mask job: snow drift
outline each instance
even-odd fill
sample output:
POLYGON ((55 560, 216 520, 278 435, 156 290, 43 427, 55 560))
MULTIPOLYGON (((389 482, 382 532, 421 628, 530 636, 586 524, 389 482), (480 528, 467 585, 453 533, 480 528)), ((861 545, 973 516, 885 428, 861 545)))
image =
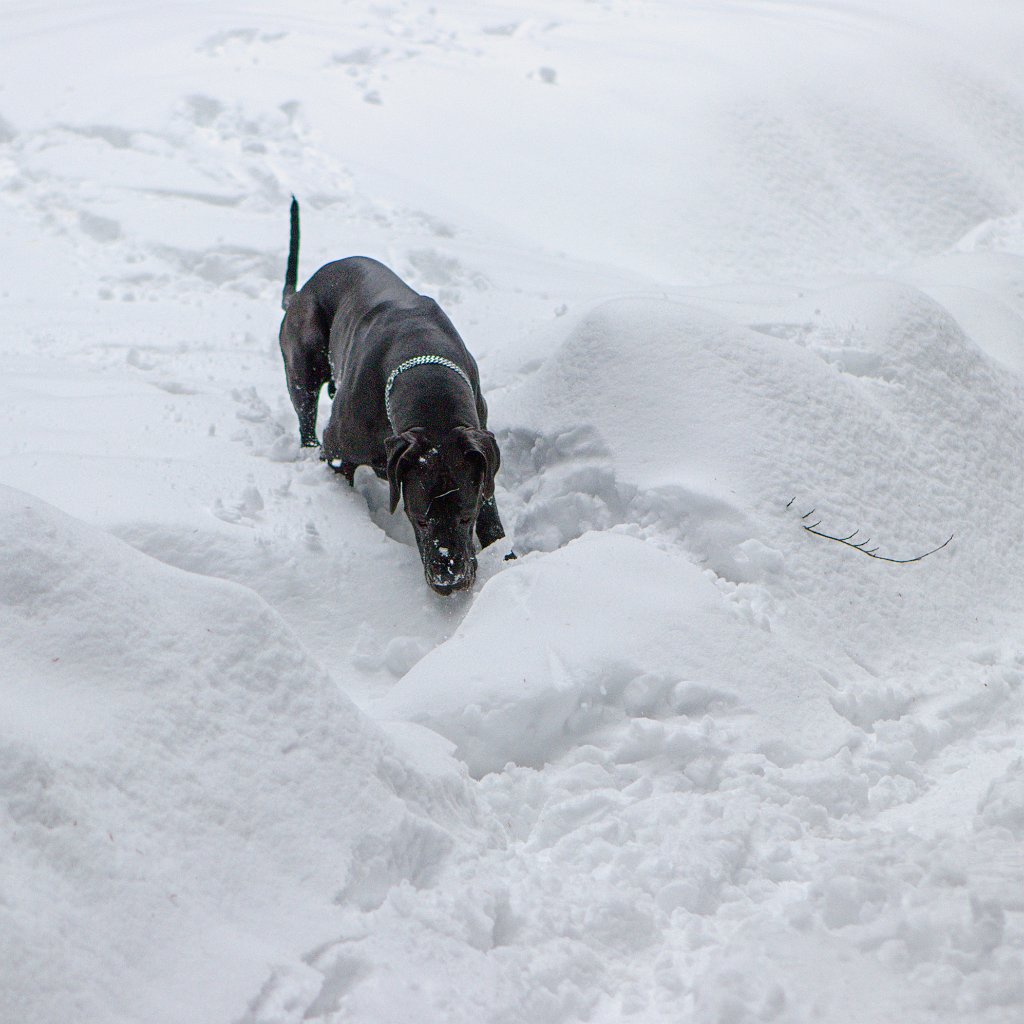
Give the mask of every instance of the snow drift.
POLYGON ((481 825, 471 794, 453 778, 431 784, 403 761, 383 735, 344 698, 271 609, 244 588, 165 566, 21 493, 4 488, 0 506, 0 644, 6 654, 0 693, 5 707, 0 801, 6 812, 0 921, 6 951, 0 970, 6 1016, 35 1021, 228 1019, 261 985, 269 965, 301 952, 314 932, 326 938, 339 926, 338 902, 374 906, 395 883, 428 884, 454 843, 449 831, 481 825))

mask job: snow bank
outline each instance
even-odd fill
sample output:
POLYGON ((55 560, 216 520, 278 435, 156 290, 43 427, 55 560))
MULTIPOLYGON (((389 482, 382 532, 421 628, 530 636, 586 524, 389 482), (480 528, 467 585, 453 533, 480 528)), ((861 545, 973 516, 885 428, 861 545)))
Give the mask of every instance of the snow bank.
POLYGON ((591 532, 550 557, 533 557, 488 582, 455 637, 420 661, 392 690, 379 713, 427 724, 455 742, 458 754, 475 774, 501 770, 507 762, 540 767, 582 744, 607 745, 609 727, 631 719, 639 730, 631 740, 637 760, 664 754, 685 774, 691 761, 704 759, 708 748, 724 742, 735 748, 762 751, 785 763, 835 751, 849 735, 848 726, 829 705, 829 685, 794 653, 782 650, 715 586, 714 579, 684 560, 627 535, 591 532))
POLYGON ((0 689, 4 726, 0 773, 2 845, 0 989, 6 1018, 37 1021, 221 1021, 237 1017, 276 961, 302 953, 314 935, 333 935, 345 905, 372 907, 401 879, 414 886, 428 883, 453 847, 453 835, 482 822, 462 781, 450 774, 426 779, 404 762, 384 736, 345 699, 272 610, 245 588, 169 568, 31 498, 5 487, 0 498, 0 642, 5 658, 0 689))
POLYGON ((960 613, 965 586, 986 609, 1017 603, 1016 577, 1024 570, 1024 536, 1015 481, 1024 475, 1024 432, 1018 412, 1024 402, 1022 379, 972 340, 949 310, 915 287, 886 280, 866 280, 803 296, 765 288, 718 302, 712 296, 691 295, 685 303, 638 297, 600 305, 583 316, 553 356, 538 371, 494 399, 495 415, 503 424, 513 534, 524 549, 552 549, 587 530, 627 525, 663 545, 680 546, 726 583, 769 585, 778 613, 788 605, 800 642, 842 619, 841 636, 850 649, 883 657, 896 648, 923 656, 937 634, 967 642, 977 635, 960 613), (800 526, 817 522, 833 535, 872 539, 880 554, 901 559, 921 554, 955 535, 950 547, 914 568, 911 587, 905 569, 865 559, 805 533, 800 526))

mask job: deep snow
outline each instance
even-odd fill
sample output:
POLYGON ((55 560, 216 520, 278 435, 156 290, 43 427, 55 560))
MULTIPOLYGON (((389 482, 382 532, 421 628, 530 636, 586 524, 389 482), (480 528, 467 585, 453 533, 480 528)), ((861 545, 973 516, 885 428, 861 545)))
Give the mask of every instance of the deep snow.
POLYGON ((0 405, 0 1020, 35 1024, 497 1022, 1011 1022, 1024 1014, 1024 517, 1024 11, 1004 2, 632 2, 295 4, 32 2, 0 11, 0 200, 4 225, 0 405), (372 254, 443 303, 477 357, 504 459, 497 494, 519 561, 484 551, 475 593, 443 602, 425 588, 408 524, 388 515, 384 485, 362 472, 352 492, 298 446, 276 342, 291 191, 303 201, 302 277, 338 255, 372 254), (812 522, 904 559, 954 540, 919 563, 891 565, 805 532, 812 522))

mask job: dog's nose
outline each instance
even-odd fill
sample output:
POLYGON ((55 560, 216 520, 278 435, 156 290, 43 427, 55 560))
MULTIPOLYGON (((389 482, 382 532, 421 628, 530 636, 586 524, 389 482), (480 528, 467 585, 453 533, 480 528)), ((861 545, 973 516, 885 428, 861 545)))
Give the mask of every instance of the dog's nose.
POLYGON ((439 594, 448 594, 471 587, 475 580, 475 565, 472 561, 459 565, 454 558, 447 558, 442 561, 426 566, 426 578, 429 585, 439 594))
POLYGON ((456 592, 467 589, 473 585, 475 577, 471 575, 452 581, 440 581, 433 579, 428 580, 430 587, 438 594, 444 596, 448 596, 456 592))
POLYGON ((455 589, 469 585, 473 582, 474 574, 468 571, 459 573, 447 572, 432 572, 428 573, 428 581, 431 586, 451 589, 455 589))

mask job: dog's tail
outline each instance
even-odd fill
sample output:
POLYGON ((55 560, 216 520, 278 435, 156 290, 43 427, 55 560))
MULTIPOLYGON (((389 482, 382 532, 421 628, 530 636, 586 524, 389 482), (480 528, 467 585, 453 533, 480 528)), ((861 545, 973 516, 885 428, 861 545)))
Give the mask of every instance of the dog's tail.
POLYGON ((282 297, 282 309, 287 310, 296 290, 298 271, 298 257, 300 236, 299 223, 299 207, 296 199, 293 194, 290 209, 290 240, 284 287, 282 297))

